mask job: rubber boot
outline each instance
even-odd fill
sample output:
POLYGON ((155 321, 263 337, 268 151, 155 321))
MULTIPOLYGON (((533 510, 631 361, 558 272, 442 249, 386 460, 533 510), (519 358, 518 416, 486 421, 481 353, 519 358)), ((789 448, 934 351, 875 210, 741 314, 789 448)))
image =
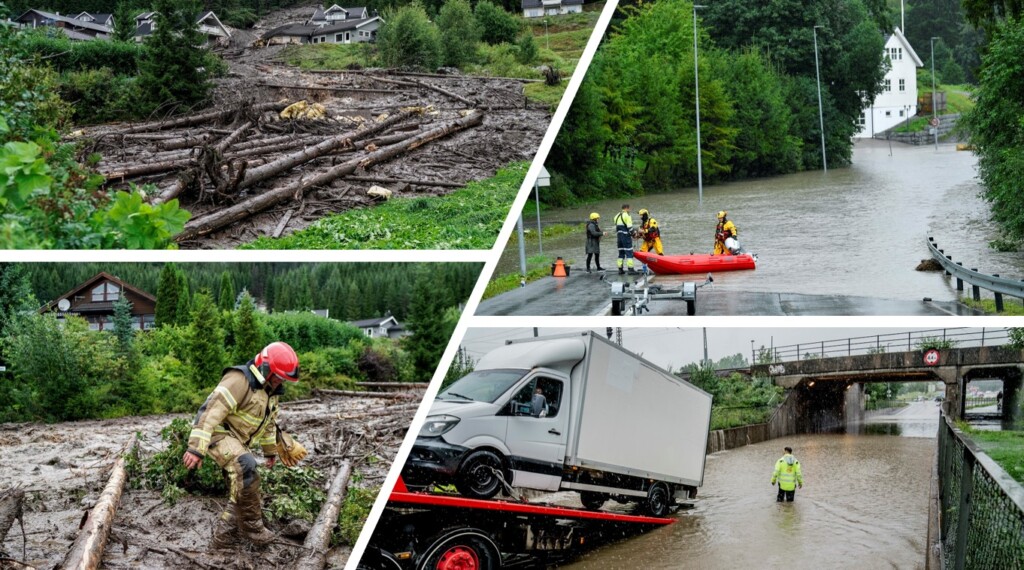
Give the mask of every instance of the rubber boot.
POLYGON ((219 516, 213 531, 213 536, 209 548, 213 552, 236 547, 239 543, 241 536, 239 532, 234 511, 234 509, 230 509, 219 516))
POLYGON ((264 545, 276 540, 276 535, 268 530, 264 525, 262 517, 262 504, 258 480, 241 490, 237 505, 237 517, 238 529, 245 538, 258 545, 264 545))

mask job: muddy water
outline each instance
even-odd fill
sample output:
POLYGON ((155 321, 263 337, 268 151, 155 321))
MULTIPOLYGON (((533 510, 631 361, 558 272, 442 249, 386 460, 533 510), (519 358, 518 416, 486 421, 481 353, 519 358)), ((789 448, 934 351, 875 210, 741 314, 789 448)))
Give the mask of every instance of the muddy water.
MULTIPOLYGON (((715 274, 716 287, 731 290, 856 295, 895 299, 953 300, 956 292, 940 274, 913 271, 920 260, 929 256, 924 240, 931 234, 953 259, 988 272, 1024 278, 1024 254, 992 252, 986 245, 999 234, 988 220, 989 205, 977 195, 981 189, 975 177, 976 156, 944 144, 938 149, 894 144, 891 157, 887 142, 863 140, 855 145, 852 167, 820 172, 811 172, 705 187, 703 208, 698 208, 696 188, 631 199, 635 223, 639 208, 649 208, 660 224, 666 253, 708 253, 712 250, 716 211, 726 209, 737 225, 744 248, 760 255, 756 271, 715 274)), ((602 245, 603 265, 614 268, 615 249, 613 219, 623 200, 613 199, 571 209, 549 211, 542 220, 583 222, 593 210, 601 214, 604 229, 612 230, 602 245)), ((583 231, 544 241, 544 252, 583 263, 583 231)), ((504 253, 499 273, 518 270, 518 251, 512 247, 504 253)), ((536 242, 530 242, 527 255, 536 254, 536 242)), ((525 213, 526 223, 536 219, 533 211, 525 213)))
MULTIPOLYGON (((930 467, 935 455, 936 419, 929 437, 906 436, 921 431, 909 429, 903 435, 812 435, 792 437, 736 449, 708 456, 704 483, 694 509, 677 514, 677 523, 643 536, 594 551, 573 563, 571 568, 684 568, 709 569, 760 568, 888 568, 915 569, 924 567, 930 467), (774 487, 769 484, 771 471, 784 445, 791 445, 802 465, 805 482, 794 503, 776 504, 774 487)), ((867 428, 900 425, 894 418, 868 422, 867 428)), ((909 423, 915 424, 928 419, 922 417, 909 423)))

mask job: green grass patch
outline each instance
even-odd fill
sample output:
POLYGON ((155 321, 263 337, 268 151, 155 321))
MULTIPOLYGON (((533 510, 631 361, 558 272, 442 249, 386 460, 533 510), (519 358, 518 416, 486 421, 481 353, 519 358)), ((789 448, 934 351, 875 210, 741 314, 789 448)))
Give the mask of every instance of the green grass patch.
POLYGON ((711 416, 711 421, 710 430, 726 429, 757 424, 766 423, 770 419, 776 408, 770 407, 736 408, 713 406, 711 416))
MULTIPOLYGON (((945 92, 946 96, 946 108, 943 114, 947 114, 964 113, 974 108, 975 102, 969 94, 972 88, 970 86, 958 85, 939 85, 936 90, 945 92)), ((919 84, 918 91, 920 95, 930 95, 932 91, 930 83, 919 84)))
MULTIPOLYGON (((543 238, 552 238, 568 234, 585 231, 585 225, 581 224, 577 225, 567 224, 551 224, 553 225, 543 226, 542 232, 543 238)), ((526 242, 537 242, 537 232, 533 230, 524 230, 524 237, 526 242)), ((508 243, 509 247, 518 244, 518 232, 513 232, 508 243)))
POLYGON ((305 70, 332 69, 345 69, 355 65, 362 67, 371 66, 376 57, 376 48, 370 43, 353 43, 351 44, 324 44, 293 46, 287 46, 282 52, 280 57, 288 64, 299 67, 305 70))
POLYGON ((488 179, 468 183, 465 188, 441 197, 397 198, 374 207, 351 210, 322 219, 309 227, 282 238, 262 237, 242 247, 246 249, 491 249, 526 174, 529 164, 520 161, 507 166, 488 179))
POLYGON ((899 126, 894 129, 895 132, 902 133, 920 132, 926 130, 929 126, 929 118, 919 116, 913 118, 909 121, 903 121, 899 126))
POLYGON ((1011 316, 1020 316, 1024 315, 1024 306, 1018 300, 1004 296, 1004 311, 997 314, 994 299, 983 299, 980 301, 976 301, 969 297, 961 297, 960 302, 969 307, 983 311, 987 314, 995 314, 1011 316))
MULTIPOLYGON (((360 533, 376 498, 380 491, 380 487, 365 488, 350 486, 341 510, 339 514, 339 521, 338 530, 332 542, 336 543, 354 544, 360 533)), ((352 479, 357 479, 357 473, 352 479)))
MULTIPOLYGON (((522 276, 517 273, 504 275, 493 278, 486 287, 481 300, 488 299, 520 287, 522 276)), ((527 270, 526 280, 527 283, 531 282, 546 276, 550 275, 550 266, 532 268, 527 270)))
POLYGON ((1024 483, 1024 431, 995 431, 979 430, 960 424, 961 429, 1012 477, 1019 482, 1024 483))

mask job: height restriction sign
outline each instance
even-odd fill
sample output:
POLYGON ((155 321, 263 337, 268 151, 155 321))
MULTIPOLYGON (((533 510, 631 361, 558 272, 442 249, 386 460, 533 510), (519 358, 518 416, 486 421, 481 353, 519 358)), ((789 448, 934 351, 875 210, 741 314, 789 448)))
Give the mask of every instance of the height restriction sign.
POLYGON ((924 355, 924 364, 928 366, 934 366, 938 364, 940 359, 939 351, 935 349, 932 349, 927 351, 924 355))

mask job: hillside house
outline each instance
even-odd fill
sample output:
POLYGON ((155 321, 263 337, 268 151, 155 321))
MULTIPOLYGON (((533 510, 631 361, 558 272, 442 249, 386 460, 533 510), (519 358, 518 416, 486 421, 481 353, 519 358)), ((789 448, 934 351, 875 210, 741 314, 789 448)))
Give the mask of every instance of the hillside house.
MULTIPOLYGON (((223 25, 219 19, 213 11, 207 11, 198 15, 196 21, 199 30, 206 38, 206 46, 225 43, 230 39, 231 34, 227 27, 223 25)), ((140 42, 152 34, 155 28, 155 12, 146 12, 136 16, 136 24, 135 41, 140 42)))
POLYGON ((262 38, 267 45, 289 44, 356 43, 375 41, 378 29, 382 22, 379 16, 371 15, 365 7, 347 8, 334 5, 325 10, 321 4, 304 24, 287 24, 273 29, 264 34, 262 38))
POLYGON ((113 330, 114 303, 124 296, 132 303, 133 330, 147 330, 155 327, 155 315, 156 297, 146 292, 132 286, 109 274, 102 272, 78 285, 39 309, 39 314, 54 313, 59 320, 69 317, 81 317, 88 320, 90 330, 113 330))
POLYGON ((95 13, 83 12, 73 17, 76 19, 81 21, 93 23, 105 26, 110 29, 113 29, 114 25, 114 21, 113 14, 107 13, 95 13))
POLYGON ((370 15, 366 7, 344 8, 336 4, 325 10, 321 3, 314 11, 310 19, 306 21, 305 25, 321 27, 338 23, 344 21, 369 19, 370 15))
POLYGON ((529 18, 582 12, 583 4, 583 0, 522 0, 521 5, 523 12, 523 16, 529 18))
POLYGON ((923 63, 902 33, 899 28, 895 28, 893 33, 885 38, 885 53, 891 65, 883 81, 883 90, 872 103, 864 108, 858 120, 859 129, 854 138, 869 138, 878 133, 888 130, 917 115, 917 68, 922 67, 923 63))
POLYGON ((371 338, 398 338, 406 336, 410 334, 400 322, 388 311, 383 317, 353 321, 348 323, 363 330, 366 335, 371 338))
POLYGON ((13 21, 26 28, 54 27, 61 33, 73 41, 109 40, 112 31, 111 27, 93 21, 89 21, 36 9, 29 9, 13 21))

